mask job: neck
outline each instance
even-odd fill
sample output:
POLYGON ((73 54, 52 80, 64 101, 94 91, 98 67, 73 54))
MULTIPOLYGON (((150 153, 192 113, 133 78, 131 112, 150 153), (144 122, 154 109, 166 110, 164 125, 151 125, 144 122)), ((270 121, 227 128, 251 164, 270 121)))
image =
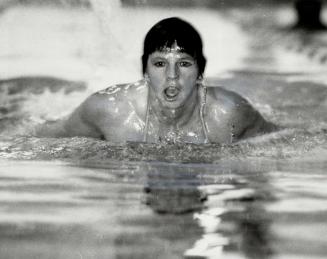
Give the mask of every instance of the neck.
POLYGON ((160 102, 154 95, 150 89, 150 93, 149 107, 153 112, 159 123, 164 125, 168 127, 172 127, 174 128, 182 126, 188 122, 193 114, 196 107, 197 107, 199 102, 198 97, 198 90, 199 89, 195 88, 191 95, 189 99, 183 106, 173 109, 162 106, 160 102))

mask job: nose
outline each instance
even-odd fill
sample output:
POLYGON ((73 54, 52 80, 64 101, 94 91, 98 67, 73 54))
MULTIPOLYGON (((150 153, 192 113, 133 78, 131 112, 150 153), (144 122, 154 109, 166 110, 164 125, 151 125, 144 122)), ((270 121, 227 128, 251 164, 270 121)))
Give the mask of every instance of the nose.
POLYGON ((169 80, 173 80, 178 78, 179 74, 178 67, 176 64, 169 64, 167 67, 167 77, 169 80))

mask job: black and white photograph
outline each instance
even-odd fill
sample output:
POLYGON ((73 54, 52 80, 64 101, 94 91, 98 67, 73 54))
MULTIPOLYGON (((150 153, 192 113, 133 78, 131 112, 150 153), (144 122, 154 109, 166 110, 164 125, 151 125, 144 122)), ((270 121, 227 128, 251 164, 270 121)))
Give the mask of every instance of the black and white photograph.
POLYGON ((0 259, 323 259, 327 256, 327 1, 321 0, 0 0, 0 259))

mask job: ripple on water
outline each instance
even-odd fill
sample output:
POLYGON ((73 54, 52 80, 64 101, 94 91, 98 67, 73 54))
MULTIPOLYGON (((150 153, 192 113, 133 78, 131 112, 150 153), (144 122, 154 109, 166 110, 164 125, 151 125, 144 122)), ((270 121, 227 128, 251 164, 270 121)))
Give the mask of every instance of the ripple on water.
POLYGON ((159 144, 128 142, 125 144, 117 144, 95 139, 79 137, 69 138, 42 138, 18 136, 12 137, 2 137, 0 148, 0 157, 14 159, 26 159, 49 160, 59 159, 64 160, 85 160, 102 161, 106 159, 121 161, 160 161, 175 162, 198 163, 211 163, 230 158, 242 159, 255 158, 253 157, 279 159, 305 157, 307 154, 313 158, 312 152, 318 152, 322 158, 326 151, 326 144, 327 138, 325 129, 313 129, 309 130, 293 129, 287 129, 249 139, 231 145, 209 144, 202 145, 190 144, 159 144))

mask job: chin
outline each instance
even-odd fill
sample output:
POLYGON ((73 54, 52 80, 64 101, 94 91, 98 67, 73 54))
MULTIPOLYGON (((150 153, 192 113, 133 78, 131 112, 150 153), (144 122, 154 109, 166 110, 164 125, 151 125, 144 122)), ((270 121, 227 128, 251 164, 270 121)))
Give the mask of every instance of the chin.
POLYGON ((162 106, 165 108, 170 109, 179 109, 183 107, 184 106, 183 103, 182 103, 179 101, 175 101, 171 102, 167 101, 163 101, 165 102, 162 102, 162 106))

